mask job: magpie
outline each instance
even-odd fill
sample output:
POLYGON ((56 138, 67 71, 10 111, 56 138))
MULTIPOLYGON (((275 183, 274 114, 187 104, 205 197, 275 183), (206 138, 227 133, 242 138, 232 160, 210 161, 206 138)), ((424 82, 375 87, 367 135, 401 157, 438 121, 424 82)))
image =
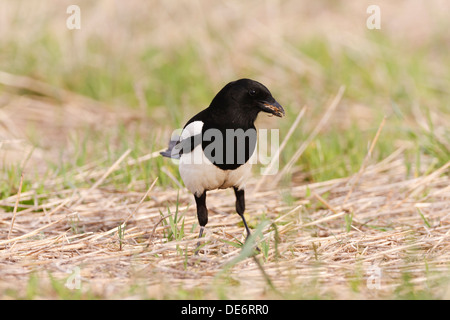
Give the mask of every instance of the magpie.
MULTIPOLYGON (((245 205, 245 182, 249 178, 254 160, 257 138, 257 134, 254 122, 261 111, 279 117, 285 116, 285 112, 282 106, 275 100, 270 92, 262 83, 249 79, 240 79, 229 83, 222 88, 213 99, 208 108, 200 112, 189 120, 181 131, 181 135, 171 140, 166 151, 161 152, 162 156, 179 159, 179 169, 180 175, 186 187, 194 196, 197 209, 197 215, 200 227, 199 238, 201 238, 208 220, 208 210, 206 204, 206 193, 211 190, 233 188, 236 199, 236 211, 242 219, 247 233, 247 240, 251 233, 244 217, 245 205)), ((199 243, 198 242, 196 253, 198 252, 199 243)))

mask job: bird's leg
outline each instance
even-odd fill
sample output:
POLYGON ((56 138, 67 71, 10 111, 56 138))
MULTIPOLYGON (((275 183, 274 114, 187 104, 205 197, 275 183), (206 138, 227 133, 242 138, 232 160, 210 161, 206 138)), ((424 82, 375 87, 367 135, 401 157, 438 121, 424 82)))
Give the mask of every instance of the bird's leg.
POLYGON ((237 213, 241 216, 242 219, 247 232, 247 239, 251 234, 250 229, 249 229, 246 221, 244 216, 245 206, 245 194, 243 188, 242 190, 238 190, 235 186, 234 188, 236 199, 236 209, 237 213))
MULTIPOLYGON (((200 227, 199 238, 198 236, 199 240, 202 237, 205 226, 207 224, 208 220, 208 213, 206 205, 206 191, 205 191, 199 196, 198 197, 195 193, 194 195, 195 199, 197 208, 197 214, 200 227)), ((200 244, 200 240, 197 244, 196 251, 193 253, 198 254, 200 244)))
MULTIPOLYGON (((245 226, 247 234, 246 241, 250 237, 251 233, 244 216, 245 206, 245 193, 243 189, 242 190, 238 190, 238 188, 234 187, 235 194, 236 198, 236 210, 237 212, 241 217, 245 226)), ((259 253, 261 251, 260 250, 257 246, 256 249, 259 253)))

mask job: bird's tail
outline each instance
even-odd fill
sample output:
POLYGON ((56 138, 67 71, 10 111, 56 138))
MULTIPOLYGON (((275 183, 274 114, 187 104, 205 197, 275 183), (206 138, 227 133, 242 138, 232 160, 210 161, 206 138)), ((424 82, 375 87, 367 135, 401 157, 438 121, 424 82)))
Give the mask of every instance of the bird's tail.
POLYGON ((169 142, 169 144, 167 150, 160 152, 160 153, 162 156, 174 159, 179 159, 180 157, 180 153, 178 148, 175 148, 179 141, 179 137, 176 138, 176 140, 173 136, 172 138, 169 142))

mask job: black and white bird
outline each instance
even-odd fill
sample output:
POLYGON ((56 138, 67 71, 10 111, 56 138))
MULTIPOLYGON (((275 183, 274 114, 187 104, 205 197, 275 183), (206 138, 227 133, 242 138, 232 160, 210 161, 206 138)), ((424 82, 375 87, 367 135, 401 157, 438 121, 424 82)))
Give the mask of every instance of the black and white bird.
POLYGON ((216 95, 209 106, 189 120, 184 127, 179 138, 170 142, 167 150, 160 153, 164 156, 179 159, 179 167, 180 175, 187 189, 193 193, 196 202, 198 219, 200 227, 199 238, 201 238, 205 227, 208 221, 208 210, 206 204, 206 193, 211 190, 218 189, 233 188, 236 196, 236 211, 242 218, 248 237, 251 233, 244 217, 245 205, 244 184, 251 174, 251 169, 255 153, 257 134, 254 123, 260 111, 281 117, 285 114, 284 110, 264 85, 256 81, 248 79, 241 79, 229 83, 216 95))

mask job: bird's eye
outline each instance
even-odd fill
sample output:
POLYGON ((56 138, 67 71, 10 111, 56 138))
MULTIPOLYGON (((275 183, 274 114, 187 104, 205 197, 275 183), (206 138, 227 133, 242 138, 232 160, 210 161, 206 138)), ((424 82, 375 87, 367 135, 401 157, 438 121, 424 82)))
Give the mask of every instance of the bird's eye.
POLYGON ((250 89, 249 92, 250 97, 251 96, 255 96, 257 92, 256 91, 255 89, 250 89))

